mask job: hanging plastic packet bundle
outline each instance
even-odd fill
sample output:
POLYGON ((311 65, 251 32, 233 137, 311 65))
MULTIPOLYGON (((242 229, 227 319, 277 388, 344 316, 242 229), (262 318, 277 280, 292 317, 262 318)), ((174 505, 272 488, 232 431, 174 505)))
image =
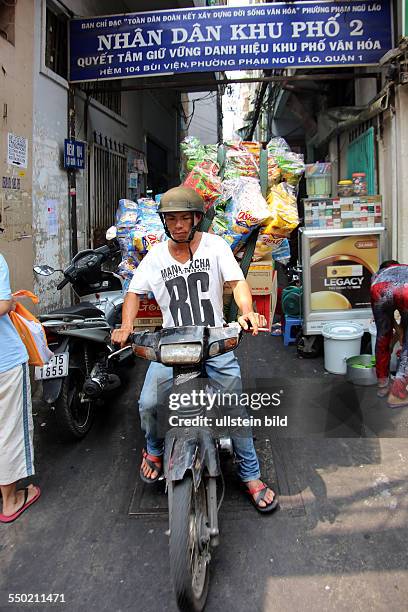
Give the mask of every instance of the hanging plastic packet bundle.
POLYGON ((289 263, 291 255, 289 240, 287 238, 283 239, 281 245, 277 249, 272 252, 272 258, 277 261, 285 265, 289 263))
POLYGON ((224 178, 225 180, 229 180, 241 177, 249 177, 259 179, 259 162, 257 163, 256 159, 250 150, 243 145, 241 141, 231 141, 226 143, 225 142, 226 156, 224 178))
POLYGON ((157 213, 157 206, 156 202, 148 198, 138 199, 138 222, 134 228, 129 233, 130 242, 135 251, 142 257, 147 253, 154 244, 166 240, 165 232, 159 216, 157 213))
POLYGON ((116 214, 115 223, 117 230, 117 238, 127 238, 130 230, 137 224, 138 218, 138 213, 139 207, 138 203, 128 199, 120 199, 118 207, 116 214))
POLYGON ((271 253, 272 255, 282 244, 284 238, 275 236, 270 234, 266 232, 266 228, 262 227, 258 235, 252 260, 257 261, 263 259, 267 255, 271 253))
POLYGON ((212 227, 213 232, 224 238, 234 252, 239 250, 247 240, 251 232, 258 226, 265 222, 270 215, 268 207, 266 202, 262 195, 259 183, 257 179, 246 177, 239 177, 241 178, 230 180, 225 180, 222 184, 222 190, 223 194, 219 205, 216 205, 216 213, 212 227))
POLYGON ((287 237, 299 224, 299 219, 297 207, 297 200, 294 188, 286 183, 282 183, 272 187, 269 192, 267 199, 270 217, 265 225, 264 233, 268 233, 277 237, 287 237))
POLYGON ((218 175, 219 169, 219 165, 210 161, 203 161, 195 166, 187 176, 183 184, 184 186, 192 188, 203 198, 205 205, 205 211, 212 207, 221 194, 221 180, 218 175))

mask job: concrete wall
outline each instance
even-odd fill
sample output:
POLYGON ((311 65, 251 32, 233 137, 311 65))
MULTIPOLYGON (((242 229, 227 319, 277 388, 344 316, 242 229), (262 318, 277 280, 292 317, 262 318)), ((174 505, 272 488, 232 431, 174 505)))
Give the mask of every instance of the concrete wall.
MULTIPOLYGON (((63 167, 63 148, 64 140, 67 136, 67 83, 61 78, 53 75, 52 71, 46 68, 44 62, 45 20, 45 4, 42 0, 35 3, 36 10, 34 23, 35 33, 34 65, 33 176, 33 208, 34 260, 36 264, 45 263, 56 268, 63 268, 67 263, 70 250, 70 230, 67 174, 63 167)), ((58 275, 45 278, 37 277, 35 283, 36 290, 41 297, 42 306, 57 307, 62 304, 64 295, 69 300, 69 288, 61 292, 56 291, 56 285, 62 278, 58 275)), ((78 210, 83 212, 84 194, 83 178, 78 176, 78 210)), ((79 245, 83 245, 84 239, 83 230, 79 231, 79 245)), ((83 228, 83 220, 80 213, 78 227, 83 228)))
POLYGON ((10 268, 12 289, 33 289, 32 275, 33 252, 32 207, 32 98, 33 79, 32 60, 34 40, 32 27, 34 12, 34 3, 30 0, 20 0, 15 7, 15 45, 12 44, 0 35, 0 213, 1 217, 0 226, 6 230, 0 234, 0 251, 5 257, 10 268), (7 140, 8 132, 28 139, 28 168, 21 168, 7 164, 7 140), (19 188, 8 188, 9 182, 14 180, 11 184, 19 188), (6 187, 2 188, 4 178, 6 187))

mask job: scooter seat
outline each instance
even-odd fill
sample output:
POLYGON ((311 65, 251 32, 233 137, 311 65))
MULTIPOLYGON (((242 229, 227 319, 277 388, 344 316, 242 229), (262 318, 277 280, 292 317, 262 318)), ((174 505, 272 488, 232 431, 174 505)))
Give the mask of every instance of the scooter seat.
POLYGON ((79 304, 75 305, 58 309, 47 313, 47 318, 51 315, 57 317, 62 317, 65 315, 71 315, 83 317, 88 318, 95 318, 104 317, 104 313, 99 309, 89 302, 82 302, 79 304))

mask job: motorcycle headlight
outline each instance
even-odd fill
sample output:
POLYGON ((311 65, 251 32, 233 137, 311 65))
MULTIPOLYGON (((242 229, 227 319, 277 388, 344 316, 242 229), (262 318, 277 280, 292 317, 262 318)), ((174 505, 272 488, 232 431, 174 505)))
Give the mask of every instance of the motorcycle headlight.
POLYGON ((190 343, 188 344, 169 344, 161 346, 161 360, 163 364, 179 364, 192 365, 200 362, 202 354, 202 348, 200 343, 190 343))

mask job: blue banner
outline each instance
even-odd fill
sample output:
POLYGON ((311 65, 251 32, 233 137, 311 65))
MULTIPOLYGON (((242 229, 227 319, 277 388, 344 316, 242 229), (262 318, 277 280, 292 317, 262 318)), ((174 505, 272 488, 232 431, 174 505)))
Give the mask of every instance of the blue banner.
POLYGON ((70 81, 74 82, 183 73, 284 68, 313 68, 376 65, 381 57, 393 46, 390 0, 372 2, 355 0, 334 2, 329 0, 325 2, 309 2, 258 4, 245 7, 215 7, 159 11, 80 19, 70 21, 70 81))

